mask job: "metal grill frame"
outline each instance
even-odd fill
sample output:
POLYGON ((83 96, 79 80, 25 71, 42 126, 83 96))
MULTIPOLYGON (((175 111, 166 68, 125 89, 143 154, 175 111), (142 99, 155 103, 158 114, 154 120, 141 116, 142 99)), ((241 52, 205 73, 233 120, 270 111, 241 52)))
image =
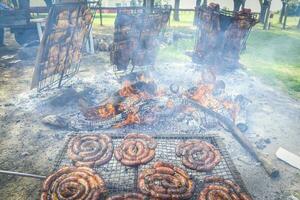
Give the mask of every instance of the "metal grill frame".
MULTIPOLYGON (((138 174, 144 169, 151 167, 153 163, 159 160, 171 163, 187 171, 193 180, 196 186, 192 199, 192 200, 196 200, 204 186, 203 180, 205 176, 214 175, 220 176, 232 180, 238 184, 245 193, 249 194, 242 179, 222 141, 221 138, 213 134, 209 135, 181 134, 183 135, 175 134, 177 135, 165 134, 149 134, 158 142, 158 146, 156 149, 156 154, 154 159, 147 164, 133 167, 124 166, 113 157, 107 164, 93 168, 104 178, 108 192, 108 196, 125 193, 126 192, 138 192, 137 181, 138 174), (181 162, 181 158, 176 156, 175 151, 176 143, 172 143, 172 141, 183 141, 189 139, 198 139, 206 141, 214 145, 221 153, 221 162, 210 172, 199 172, 186 168, 181 162)), ((88 132, 82 133, 73 133, 68 136, 63 147, 56 158, 53 173, 63 166, 67 165, 72 165, 72 161, 67 156, 67 152, 68 144, 72 137, 83 134, 92 134, 88 132)), ((118 146, 126 135, 126 133, 109 132, 101 132, 101 133, 110 135, 112 138, 114 147, 118 146)))
MULTIPOLYGON (((83 9, 88 9, 88 7, 85 3, 79 2, 81 3, 74 3, 56 4, 51 7, 47 20, 45 29, 41 43, 38 51, 38 55, 36 61, 34 75, 32 82, 32 88, 37 87, 38 91, 42 91, 50 89, 64 85, 79 71, 80 62, 82 55, 87 36, 88 36, 92 26, 94 18, 94 13, 92 13, 92 19, 90 23, 86 25, 87 32, 85 34, 80 49, 80 58, 78 62, 74 63, 73 59, 69 57, 70 46, 73 44, 73 37, 75 32, 80 31, 83 27, 78 26, 77 22, 79 17, 81 17, 80 12, 83 9), (43 73, 52 67, 47 67, 48 57, 48 51, 55 43, 49 39, 52 33, 56 33, 62 31, 71 31, 71 41, 67 42, 64 46, 67 46, 66 56, 63 67, 62 71, 55 72, 48 75, 43 73), (76 27, 68 27, 62 30, 57 29, 54 27, 56 23, 57 19, 56 18, 61 11, 66 10, 70 11, 77 9, 78 13, 76 17, 76 27), (72 64, 66 64, 70 62, 72 64)), ((61 44, 58 46, 62 46, 61 44)))

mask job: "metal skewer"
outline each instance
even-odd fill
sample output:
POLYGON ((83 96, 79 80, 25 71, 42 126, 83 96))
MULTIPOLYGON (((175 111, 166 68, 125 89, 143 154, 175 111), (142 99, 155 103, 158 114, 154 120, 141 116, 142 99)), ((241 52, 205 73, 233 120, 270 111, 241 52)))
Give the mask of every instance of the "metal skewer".
POLYGON ((0 170, 0 174, 12 175, 26 177, 40 179, 45 179, 46 177, 47 176, 43 176, 32 174, 24 173, 9 171, 4 170, 0 170))

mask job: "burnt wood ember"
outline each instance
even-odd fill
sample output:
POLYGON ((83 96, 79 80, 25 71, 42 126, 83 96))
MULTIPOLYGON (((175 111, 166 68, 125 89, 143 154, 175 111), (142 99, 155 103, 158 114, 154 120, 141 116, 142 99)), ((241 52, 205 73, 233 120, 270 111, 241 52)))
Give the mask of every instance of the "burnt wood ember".
POLYGON ((126 136, 120 146, 117 147, 114 152, 115 158, 123 164, 127 166, 134 166, 147 163, 153 159, 155 155, 155 149, 157 145, 157 142, 150 136, 142 134, 137 134, 131 133, 126 136))
POLYGON ((211 144, 204 141, 198 140, 187 140, 187 141, 179 143, 177 147, 176 148, 176 155, 180 157, 182 157, 182 162, 186 167, 199 171, 210 171, 220 162, 221 158, 220 152, 211 144))
POLYGON ((198 28, 197 39, 194 50, 193 61, 200 64, 207 64, 215 67, 219 67, 221 66, 226 69, 232 69, 239 66, 239 57, 240 53, 245 47, 246 41, 251 29, 257 22, 257 16, 248 9, 242 9, 242 11, 236 12, 232 12, 221 10, 218 4, 211 3, 207 8, 197 7, 197 14, 198 22, 197 24, 198 28))
POLYGON ((204 181, 205 185, 204 189, 202 190, 198 199, 199 200, 210 200, 225 199, 232 200, 230 199, 239 200, 252 200, 251 196, 250 198, 246 193, 241 192, 241 189, 239 185, 238 185, 234 182, 230 180, 225 179, 221 177, 213 176, 209 177, 205 177, 204 181))
POLYGON ((120 195, 116 195, 108 198, 107 200, 146 200, 146 198, 143 194, 137 193, 127 193, 120 195))
POLYGON ((53 174, 48 177, 43 183, 42 192, 40 200, 58 199, 65 200, 74 200, 78 199, 93 200, 97 200, 102 197, 104 192, 106 191, 104 181, 94 170, 87 167, 63 167, 53 174))
POLYGON ((83 115, 89 120, 93 121, 98 120, 109 119, 126 111, 130 112, 129 110, 136 104, 140 101, 154 96, 157 90, 156 84, 152 81, 150 82, 138 81, 131 83, 129 82, 125 83, 123 87, 118 91, 113 94, 103 105, 97 106, 90 108, 82 108, 83 115))
POLYGON ((151 196, 152 199, 172 199, 176 200, 183 199, 189 199, 192 197, 195 186, 188 173, 181 169, 182 168, 177 167, 172 164, 163 162, 158 160, 152 167, 148 169, 143 170, 139 175, 138 180, 138 187, 140 191, 144 194, 151 196))
POLYGON ((75 166, 85 166, 92 167, 102 165, 108 162, 112 158, 113 152, 113 145, 110 136, 102 134, 101 135, 97 135, 93 134, 95 135, 89 135, 79 136, 73 137, 68 146, 68 155, 70 159, 74 162, 75 166))
POLYGON ((126 70, 130 63, 134 66, 138 66, 153 65, 155 61, 156 56, 159 45, 158 37, 161 32, 163 28, 165 28, 169 19, 170 14, 171 10, 169 7, 159 8, 161 9, 156 8, 153 13, 130 13, 118 12, 115 22, 114 44, 113 45, 110 56, 111 62, 112 64, 117 66, 117 70, 126 70))

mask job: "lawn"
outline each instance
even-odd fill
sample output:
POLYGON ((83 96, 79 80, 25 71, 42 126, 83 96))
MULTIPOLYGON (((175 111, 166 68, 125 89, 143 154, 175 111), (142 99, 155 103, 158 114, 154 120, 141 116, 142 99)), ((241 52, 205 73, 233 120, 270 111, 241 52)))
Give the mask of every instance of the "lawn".
MULTIPOLYGON (((262 29, 262 25, 259 24, 255 26, 248 40, 246 51, 241 56, 241 62, 251 74, 255 75, 261 78, 265 83, 279 87, 288 93, 293 97, 300 99, 300 30, 295 29, 299 18, 293 17, 288 18, 288 23, 287 30, 281 30, 281 26, 278 23, 278 15, 275 16, 272 22, 271 30, 266 31, 262 29)), ((190 39, 191 40, 181 40, 172 45, 162 48, 158 57, 159 61, 170 61, 174 62, 179 61, 181 62, 190 61, 190 58, 184 54, 188 50, 193 50, 194 40, 190 39)), ((195 33, 195 27, 192 26, 193 22, 193 12, 184 12, 180 14, 180 22, 170 21, 170 26, 168 29, 177 31, 195 33)), ((103 14, 103 22, 104 26, 112 26, 114 22, 115 14, 103 14)), ((99 28, 99 15, 97 15, 94 24, 99 28)))

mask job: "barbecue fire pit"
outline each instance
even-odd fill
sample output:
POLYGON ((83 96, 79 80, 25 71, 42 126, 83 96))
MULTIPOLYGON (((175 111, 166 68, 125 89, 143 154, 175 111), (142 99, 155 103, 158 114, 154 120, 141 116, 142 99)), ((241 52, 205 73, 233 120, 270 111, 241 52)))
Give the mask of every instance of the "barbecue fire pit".
MULTIPOLYGON (((12 131, 19 133, 17 141, 10 141, 11 146, 5 153, 12 151, 19 156, 14 161, 18 165, 25 160, 24 169, 20 169, 5 160, 1 163, 8 169, 0 170, 0 174, 28 177, 40 180, 35 188, 29 184, 21 188, 25 199, 56 200, 127 200, 145 199, 154 200, 207 200, 224 199, 249 200, 266 197, 252 188, 253 181, 243 174, 245 169, 259 168, 267 177, 278 178, 279 170, 262 151, 251 142, 258 137, 248 117, 250 108, 256 112, 257 107, 270 103, 266 101, 253 105, 255 98, 256 87, 254 80, 239 68, 239 55, 246 46, 246 42, 252 28, 257 22, 257 15, 247 8, 236 12, 221 10, 219 5, 214 3, 196 8, 195 23, 197 27, 188 31, 195 33, 194 50, 192 54, 187 55, 181 63, 156 61, 158 53, 178 44, 181 37, 192 42, 194 35, 167 31, 173 39, 170 44, 165 40, 168 36, 165 32, 173 10, 170 6, 152 7, 129 7, 117 9, 114 26, 109 28, 104 26, 100 27, 112 31, 110 37, 114 39, 106 46, 111 52, 84 53, 84 46, 96 16, 111 12, 115 8, 102 8, 100 2, 93 2, 68 0, 55 2, 49 11, 47 22, 36 60, 32 85, 37 91, 32 90, 20 98, 14 98, 16 110, 3 118, 8 121, 14 119, 14 126, 27 131, 12 131), (247 86, 240 87, 247 77, 247 86), (30 151, 23 152, 29 146, 30 151), (81 74, 71 80, 77 73, 81 74), (31 120, 23 120, 24 116, 31 120)), ((104 40, 106 36, 99 35, 99 41, 104 40)), ((11 107, 11 104, 5 104, 2 108, 11 107)), ((4 182, 17 181, 7 178, 4 182)), ((261 113, 254 116, 259 118, 261 113)), ((265 143, 270 141, 263 139, 265 143)))

